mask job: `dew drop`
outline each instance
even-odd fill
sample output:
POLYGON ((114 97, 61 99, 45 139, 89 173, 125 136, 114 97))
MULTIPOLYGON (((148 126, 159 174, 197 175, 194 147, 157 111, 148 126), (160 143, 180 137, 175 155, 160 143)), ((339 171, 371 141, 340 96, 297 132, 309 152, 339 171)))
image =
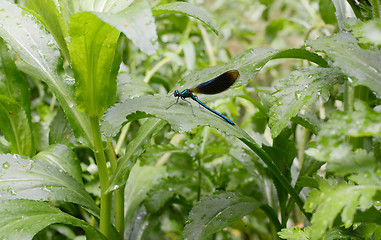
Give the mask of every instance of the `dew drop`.
POLYGON ((8 162, 4 162, 2 165, 2 166, 4 169, 8 169, 10 167, 10 163, 8 162))

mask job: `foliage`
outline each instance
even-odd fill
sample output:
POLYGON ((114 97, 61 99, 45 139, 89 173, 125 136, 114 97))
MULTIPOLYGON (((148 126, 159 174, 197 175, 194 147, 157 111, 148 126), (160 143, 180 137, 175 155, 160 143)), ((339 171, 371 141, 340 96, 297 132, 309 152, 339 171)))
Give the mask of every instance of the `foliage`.
POLYGON ((330 0, 290 1, 217 1, 179 2, 174 1, 76 0, 2 0, 0 4, 0 159, 0 239, 69 239, 85 237, 91 239, 379 239, 381 235, 380 209, 381 189, 381 89, 380 16, 379 1, 330 0), (191 102, 180 101, 168 109, 176 100, 172 91, 186 89, 211 79, 231 69, 239 70, 240 77, 230 89, 218 95, 198 96, 200 100, 233 120, 237 125, 227 124, 224 120, 191 102))

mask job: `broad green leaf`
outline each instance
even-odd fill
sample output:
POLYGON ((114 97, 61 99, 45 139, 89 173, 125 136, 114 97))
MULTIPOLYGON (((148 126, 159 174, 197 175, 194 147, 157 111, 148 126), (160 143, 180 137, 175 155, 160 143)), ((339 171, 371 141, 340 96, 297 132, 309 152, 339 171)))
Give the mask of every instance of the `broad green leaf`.
POLYGON ((120 187, 125 185, 129 176, 131 169, 135 164, 137 158, 141 155, 143 151, 143 147, 151 138, 153 134, 161 129, 166 123, 159 119, 147 119, 142 125, 139 130, 136 136, 133 140, 129 142, 125 153, 121 159, 119 159, 117 168, 113 175, 109 189, 106 191, 112 191, 120 187))
POLYGON ((205 239, 210 235, 219 231, 245 216, 251 213, 263 204, 253 198, 244 196, 231 192, 219 192, 204 198, 199 202, 195 204, 189 214, 186 225, 184 229, 184 239, 190 239, 188 240, 196 239, 198 240, 205 239))
POLYGON ((92 12, 97 16, 105 22, 109 24, 125 34, 139 49, 149 55, 154 55, 158 47, 155 19, 153 18, 150 6, 146 0, 141 0, 134 3, 134 4, 127 8, 121 11, 110 14, 109 12, 92 12))
POLYGON ((98 218, 99 216, 99 210, 93 199, 91 197, 86 191, 83 186, 62 169, 56 167, 56 163, 53 165, 41 160, 35 159, 23 158, 19 156, 7 154, 8 155, 0 155, 0 189, 2 189, 0 200, 17 199, 45 200, 44 201, 58 200, 76 203, 87 209, 98 218))
POLYGON ((167 95, 158 94, 151 96, 142 96, 127 100, 125 102, 117 104, 109 109, 103 117, 102 116, 103 121, 100 129, 107 135, 116 135, 123 123, 143 118, 156 116, 157 117, 167 121, 175 131, 184 132, 188 131, 199 126, 208 125, 224 131, 229 134, 242 137, 247 135, 239 127, 231 125, 221 118, 214 114, 203 108, 199 107, 197 103, 192 101, 192 107, 187 103, 180 100, 178 104, 176 104, 169 109, 165 109, 176 101, 173 97, 169 99, 167 95), (191 113, 193 108, 194 115, 191 113))
POLYGON ((316 50, 324 51, 332 61, 332 65, 338 68, 346 75, 352 78, 354 84, 366 86, 373 91, 379 96, 381 96, 381 51, 375 48, 371 49, 363 49, 358 46, 357 41, 350 33, 342 33, 327 37, 322 37, 316 40, 307 42, 307 44, 316 50))
POLYGON ((310 68, 298 70, 291 73, 288 78, 281 81, 275 86, 277 91, 273 94, 270 100, 272 106, 269 112, 269 125, 271 129, 272 136, 275 137, 284 129, 292 117, 296 116, 303 106, 307 106, 311 105, 317 101, 319 97, 322 97, 325 102, 328 97, 330 88, 339 81, 337 79, 341 77, 339 72, 335 69, 331 69, 314 67, 310 67, 310 68))
POLYGON ((99 116, 111 105, 115 103, 116 89, 116 75, 113 74, 113 68, 115 57, 116 47, 119 35, 119 31, 107 24, 103 22, 93 14, 86 12, 74 14, 71 18, 70 29, 71 40, 69 44, 69 49, 71 56, 71 65, 73 69, 76 80, 76 99, 79 109, 85 112, 91 116, 99 116))
POLYGON ((0 16, 0 35, 12 48, 18 55, 23 60, 29 65, 29 72, 33 71, 35 76, 39 76, 40 79, 46 82, 49 87, 54 93, 68 118, 70 124, 77 139, 83 143, 92 146, 92 138, 89 130, 90 122, 88 116, 78 110, 75 106, 74 92, 70 84, 64 81, 61 71, 62 67, 62 59, 56 43, 53 37, 47 33, 42 24, 30 13, 14 4, 4 1, 0 1, 0 10, 2 13, 0 16))
POLYGON ((132 169, 127 182, 125 190, 125 217, 127 226, 132 219, 137 209, 147 196, 147 192, 151 189, 153 185, 157 184, 160 179, 165 176, 165 167, 144 166, 140 167, 138 162, 132 169))
POLYGON ((345 183, 336 184, 333 182, 329 183, 325 180, 321 180, 319 186, 319 190, 315 189, 311 190, 305 204, 306 211, 310 212, 314 211, 311 222, 311 239, 320 239, 328 228, 332 226, 336 217, 340 214, 342 220, 346 227, 350 226, 354 223, 353 220, 358 207, 362 211, 364 211, 372 206, 374 201, 373 196, 375 196, 376 192, 381 190, 379 182, 372 185, 352 185, 345 183))
POLYGON ((218 34, 218 30, 211 20, 208 15, 203 9, 192 4, 187 2, 176 2, 172 3, 169 3, 156 6, 152 9, 152 12, 154 16, 162 14, 166 14, 173 13, 182 14, 193 17, 194 18, 202 22, 210 28, 217 34, 218 34))
POLYGON ((1 123, 0 128, 6 140, 10 143, 9 147, 12 153, 19 154, 25 156, 31 156, 36 153, 34 153, 32 128, 25 111, 16 101, 6 97, 0 94, 0 121, 1 123))
POLYGON ((66 58, 70 57, 65 39, 69 36, 68 27, 66 24, 60 11, 60 6, 57 1, 47 0, 23 0, 24 3, 28 8, 33 10, 38 13, 47 29, 52 34, 60 48, 66 58))
POLYGON ((20 199, 15 200, 0 200, 0 239, 33 239, 33 236, 49 225, 59 223, 76 226, 82 228, 85 232, 88 239, 101 240, 106 240, 106 238, 95 228, 86 222, 61 211, 58 208, 54 207, 47 203, 39 201, 20 199))
POLYGON ((56 145, 51 145, 45 150, 38 153, 38 154, 32 158, 37 161, 44 161, 50 164, 55 165, 60 169, 62 169, 73 177, 78 182, 82 184, 82 171, 80 166, 80 162, 76 154, 69 148, 65 145, 59 144, 54 144, 56 145))
POLYGON ((0 44, 1 66, 1 72, 5 75, 0 78, 0 94, 16 101, 25 111, 29 120, 31 117, 30 102, 28 85, 26 81, 21 74, 17 68, 14 62, 13 57, 9 52, 4 41, 0 39, 0 44))

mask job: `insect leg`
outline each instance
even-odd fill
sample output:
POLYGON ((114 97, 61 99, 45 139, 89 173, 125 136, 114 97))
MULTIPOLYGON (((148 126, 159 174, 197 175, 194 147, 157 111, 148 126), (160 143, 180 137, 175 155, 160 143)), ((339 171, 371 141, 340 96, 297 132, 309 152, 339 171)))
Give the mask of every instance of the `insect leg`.
POLYGON ((167 109, 168 109, 174 105, 178 103, 180 96, 179 96, 175 102, 166 108, 167 109))
POLYGON ((184 98, 181 99, 183 100, 190 104, 192 112, 193 115, 196 116, 194 113, 192 104, 190 103, 192 102, 190 102, 184 98))

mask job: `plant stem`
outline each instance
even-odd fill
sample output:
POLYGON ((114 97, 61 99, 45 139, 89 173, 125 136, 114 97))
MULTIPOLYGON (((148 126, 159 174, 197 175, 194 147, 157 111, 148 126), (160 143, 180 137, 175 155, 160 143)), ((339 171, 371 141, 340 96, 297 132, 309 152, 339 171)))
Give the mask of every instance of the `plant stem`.
POLYGON ((380 15, 379 4, 379 0, 372 0, 373 14, 374 19, 380 19, 380 15))
POLYGON ((100 218, 100 231, 108 238, 110 238, 111 228, 111 194, 106 194, 105 192, 109 186, 109 180, 106 162, 102 140, 100 131, 99 120, 98 116, 91 116, 92 135, 94 143, 94 148, 93 150, 95 155, 98 168, 101 188, 101 195, 100 218))
MULTIPOLYGON (((115 226, 121 237, 122 239, 124 235, 124 186, 122 186, 116 190, 114 195, 115 199, 114 202, 115 226)), ((117 159, 116 154, 117 154, 113 146, 111 138, 107 138, 107 147, 106 152, 111 165, 112 172, 115 172, 117 168, 117 159)))
POLYGON ((198 167, 197 171, 198 169, 198 176, 197 193, 197 201, 200 201, 201 197, 201 184, 202 178, 201 180, 202 176, 201 163, 201 158, 199 155, 197 158, 198 167))
POLYGON ((125 139, 127 135, 127 133, 131 124, 131 122, 128 123, 124 126, 123 127, 121 131, 120 135, 115 148, 115 152, 118 153, 119 153, 120 150, 125 139))
MULTIPOLYGON (((359 99, 365 102, 368 102, 369 91, 367 87, 363 86, 356 86, 354 89, 354 97, 355 99, 359 99)), ((361 148, 365 147, 364 146, 364 143, 365 137, 351 137, 350 142, 352 145, 354 149, 361 148)))
POLYGON ((124 218, 124 197, 125 185, 122 186, 113 192, 115 192, 115 226, 117 230, 123 239, 125 229, 124 218))

